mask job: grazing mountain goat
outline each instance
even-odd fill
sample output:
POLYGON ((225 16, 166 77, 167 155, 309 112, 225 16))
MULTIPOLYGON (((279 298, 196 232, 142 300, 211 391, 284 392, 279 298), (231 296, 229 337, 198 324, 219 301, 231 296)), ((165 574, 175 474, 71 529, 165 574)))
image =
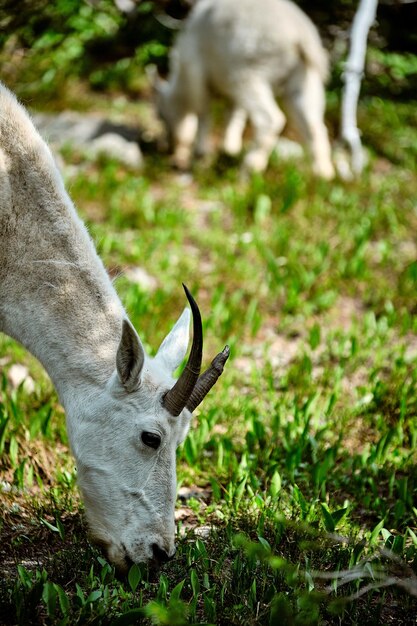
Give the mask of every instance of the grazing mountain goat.
POLYGON ((36 130, 26 112, 10 91, 0 84, 0 330, 17 339, 42 362, 52 379, 66 412, 69 439, 77 464, 78 478, 93 539, 104 547, 110 560, 121 570, 126 570, 130 563, 146 561, 164 562, 174 555, 174 511, 176 492, 175 449, 185 438, 193 411, 219 377, 229 353, 227 346, 213 361, 210 367, 200 376, 202 356, 202 323, 197 305, 185 287, 193 318, 193 342, 188 362, 177 382, 171 374, 181 364, 187 350, 190 315, 188 307, 162 343, 155 357, 149 358, 128 318, 82 222, 77 215, 49 149, 36 130))
POLYGON ((218 94, 229 100, 232 108, 224 139, 223 147, 226 153, 236 156, 241 150, 243 133, 248 117, 254 131, 254 147, 246 154, 245 163, 249 169, 261 171, 265 169, 271 152, 285 124, 285 117, 274 99, 279 99, 311 153, 314 171, 328 180, 334 176, 329 139, 323 120, 325 105, 324 83, 327 76, 328 62, 317 31, 310 19, 294 4, 288 0, 198 0, 187 19, 171 54, 171 72, 167 81, 154 76, 155 99, 158 112, 164 122, 174 155, 174 164, 180 168, 189 168, 194 143, 196 153, 204 153, 207 134, 210 94, 218 94))

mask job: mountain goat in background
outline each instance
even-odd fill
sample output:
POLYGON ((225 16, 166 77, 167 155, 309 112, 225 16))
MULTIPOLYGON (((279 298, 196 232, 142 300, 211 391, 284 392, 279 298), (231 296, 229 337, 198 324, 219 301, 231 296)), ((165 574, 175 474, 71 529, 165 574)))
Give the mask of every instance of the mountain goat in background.
POLYGON ((249 119, 254 135, 253 147, 245 155, 245 164, 249 169, 261 171, 266 168, 270 154, 287 120, 276 102, 277 98, 310 151, 314 173, 330 180, 334 175, 328 134, 323 120, 325 107, 324 85, 328 72, 328 60, 317 30, 309 18, 294 4, 288 0, 198 0, 191 11, 172 51, 170 73, 168 81, 155 77, 154 84, 157 110, 165 125, 174 155, 174 164, 180 168, 189 168, 193 153, 205 153, 208 127, 210 96, 217 94, 226 98, 232 107, 224 138, 223 149, 227 154, 236 155, 242 150, 242 134, 249 119))

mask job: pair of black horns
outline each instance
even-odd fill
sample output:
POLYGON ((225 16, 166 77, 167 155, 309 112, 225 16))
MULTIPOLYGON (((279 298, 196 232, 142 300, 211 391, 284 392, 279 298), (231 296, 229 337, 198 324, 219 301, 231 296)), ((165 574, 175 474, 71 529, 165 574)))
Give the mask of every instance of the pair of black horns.
POLYGON ((164 407, 174 416, 178 416, 185 407, 191 412, 199 405, 215 383, 223 371, 224 365, 229 356, 230 352, 228 345, 214 358, 208 369, 200 376, 203 346, 203 337, 201 315, 197 304, 186 286, 182 284, 192 312, 193 320, 193 341, 188 361, 181 375, 173 387, 168 391, 164 397, 163 402, 164 407))

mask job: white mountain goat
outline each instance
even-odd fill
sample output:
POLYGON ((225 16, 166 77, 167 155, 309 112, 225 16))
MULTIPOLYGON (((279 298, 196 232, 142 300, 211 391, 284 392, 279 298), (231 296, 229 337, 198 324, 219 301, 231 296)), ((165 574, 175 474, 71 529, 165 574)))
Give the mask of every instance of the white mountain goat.
POLYGON ((231 103, 231 113, 225 134, 223 146, 225 152, 236 156, 242 149, 242 136, 248 118, 254 130, 254 145, 246 155, 245 164, 249 169, 261 171, 265 169, 271 152, 285 124, 285 116, 276 103, 277 97, 310 151, 315 173, 330 180, 334 175, 329 139, 324 122, 325 99, 324 84, 328 71, 328 60, 316 28, 307 16, 294 4, 288 0, 199 0, 191 11, 171 53, 170 77, 166 81, 153 75, 156 107, 165 125, 173 153, 174 164, 180 168, 189 168, 194 148, 196 153, 205 153, 211 93, 221 95, 231 103))
POLYGON ((187 307, 153 358, 149 357, 128 318, 88 234, 69 197, 49 149, 36 130, 24 109, 9 90, 0 84, 0 330, 18 340, 41 361, 55 385, 66 412, 69 440, 77 463, 78 481, 83 497, 92 538, 106 550, 108 558, 121 570, 126 570, 130 563, 146 561, 164 562, 174 555, 174 510, 176 494, 176 448, 186 437, 192 412, 216 381, 229 354, 228 346, 214 359, 211 366, 200 376, 202 356, 202 327, 199 308, 185 287, 193 317, 193 341, 188 363, 176 383, 171 375, 184 358, 188 346, 190 313, 187 307))

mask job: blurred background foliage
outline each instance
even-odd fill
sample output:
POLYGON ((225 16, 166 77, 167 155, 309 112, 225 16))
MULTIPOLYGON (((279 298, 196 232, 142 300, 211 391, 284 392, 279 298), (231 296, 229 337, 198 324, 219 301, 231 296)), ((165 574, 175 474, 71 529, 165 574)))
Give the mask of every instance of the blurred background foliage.
MULTIPOLYGON (((52 2, 47 0, 0 0, 0 64, 2 68, 2 81, 19 86, 19 96, 26 98, 36 94, 37 100, 42 97, 46 103, 51 98, 58 99, 69 77, 88 82, 88 87, 100 91, 121 92, 135 98, 148 88, 142 67, 150 63, 156 64, 162 73, 166 73, 168 65, 168 51, 182 20, 190 10, 191 0, 58 0, 52 2)), ((417 85, 417 32, 414 26, 417 22, 417 2, 390 0, 379 5, 377 23, 371 31, 365 87, 370 95, 387 95, 399 98, 414 97, 417 85)), ((332 59, 333 75, 330 89, 339 87, 349 39, 349 30, 357 5, 355 0, 317 0, 313 3, 302 0, 300 4, 317 25, 332 59)))

